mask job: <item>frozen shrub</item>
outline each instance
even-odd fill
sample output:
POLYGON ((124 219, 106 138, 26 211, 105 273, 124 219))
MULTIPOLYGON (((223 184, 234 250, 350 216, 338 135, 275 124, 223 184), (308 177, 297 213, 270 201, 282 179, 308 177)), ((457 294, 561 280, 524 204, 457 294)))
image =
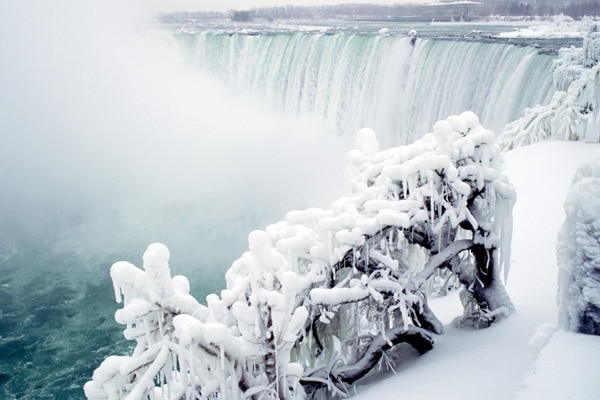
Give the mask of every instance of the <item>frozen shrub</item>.
POLYGON ((373 370, 392 365, 386 353, 403 342, 422 353, 433 348, 433 335, 443 333, 443 326, 427 305, 427 281, 441 270, 454 275, 463 287, 464 315, 455 320, 458 326, 483 328, 514 310, 502 283, 501 272, 508 273, 514 190, 500 171, 501 155, 492 132, 483 128, 474 114, 467 112, 436 123, 432 132, 411 145, 380 151, 374 132, 366 128, 358 133, 355 148, 347 153, 348 194, 335 202, 330 210, 312 209, 288 212, 284 220, 248 235, 249 248, 226 272, 227 288, 219 295, 209 295, 205 307, 190 296, 186 278, 170 276, 167 247, 153 243, 144 254, 144 271, 128 263, 116 263, 111 270, 118 301, 124 298, 124 307, 115 314, 118 322, 126 325, 125 337, 137 342, 131 357, 109 357, 96 371, 84 389, 89 399, 295 399, 346 396, 348 386, 373 370))
POLYGON ((584 51, 584 67, 590 68, 597 64, 600 60, 600 26, 595 23, 590 26, 589 32, 584 39, 583 47, 584 51))
POLYGON ((600 33, 596 24, 592 24, 588 33, 584 39, 582 48, 571 47, 560 49, 558 58, 554 61, 552 75, 555 92, 550 102, 545 105, 538 105, 525 109, 524 116, 506 125, 498 141, 501 147, 505 149, 510 149, 539 142, 547 139, 562 140, 576 140, 585 139, 590 125, 597 131, 599 125, 598 120, 598 100, 600 92, 600 67, 597 62, 600 57, 600 33))

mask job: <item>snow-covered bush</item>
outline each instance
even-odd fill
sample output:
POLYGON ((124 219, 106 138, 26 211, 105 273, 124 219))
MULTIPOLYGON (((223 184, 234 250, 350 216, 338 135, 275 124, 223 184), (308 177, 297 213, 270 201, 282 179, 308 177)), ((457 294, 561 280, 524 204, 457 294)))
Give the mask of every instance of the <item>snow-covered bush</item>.
POLYGON ((590 68, 598 64, 600 60, 600 26, 597 24, 592 24, 589 31, 588 35, 584 39, 583 47, 584 51, 584 61, 583 63, 584 67, 590 68))
POLYGON ((553 88, 558 91, 566 92, 571 84, 572 83, 580 78, 583 72, 584 58, 583 49, 572 46, 559 49, 558 56, 557 58, 553 60, 552 69, 552 78, 553 88))
POLYGON ((584 39, 582 48, 571 47, 560 49, 558 58, 554 60, 552 73, 555 92, 549 104, 536 106, 525 109, 523 117, 506 125, 498 141, 502 148, 509 149, 542 141, 550 138, 556 140, 578 140, 586 137, 588 126, 600 126, 598 111, 600 95, 600 66, 597 62, 600 58, 600 33, 596 24, 591 24, 589 32, 584 39))
POLYGON ((591 334, 600 335, 600 153, 596 153, 592 160, 580 166, 573 180, 569 193, 565 202, 566 219, 560 231, 557 252, 559 267, 559 320, 563 328, 572 331, 591 334))
POLYGON ((500 171, 501 155, 492 132, 483 128, 474 114, 469 112, 436 123, 433 132, 411 145, 380 151, 373 130, 360 130, 355 148, 347 153, 349 194, 335 202, 330 210, 312 209, 288 212, 284 220, 248 235, 249 249, 226 272, 227 288, 219 295, 209 295, 205 307, 190 297, 188 281, 181 277, 170 277, 167 248, 153 243, 144 254, 144 271, 124 262, 116 263, 111 270, 118 301, 124 296, 124 307, 115 314, 118 322, 127 325, 125 337, 137 341, 132 356, 110 357, 100 365, 84 388, 89 399, 294 399, 345 396, 348 386, 371 371, 390 365, 386 352, 403 342, 423 353, 433 348, 432 334, 441 334, 444 328, 427 305, 427 280, 444 268, 456 276, 464 288, 463 298, 465 313, 455 321, 460 326, 485 327, 514 310, 499 276, 508 271, 514 190, 500 171))

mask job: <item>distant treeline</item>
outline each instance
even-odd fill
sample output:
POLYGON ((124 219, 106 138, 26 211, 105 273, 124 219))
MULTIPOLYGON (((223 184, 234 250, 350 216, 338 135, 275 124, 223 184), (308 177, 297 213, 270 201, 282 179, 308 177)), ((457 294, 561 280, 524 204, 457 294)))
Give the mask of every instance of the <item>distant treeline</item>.
MULTIPOLYGON (((226 12, 181 12, 162 15, 164 21, 179 21, 187 19, 201 19, 228 18, 238 21, 263 20, 336 18, 349 19, 374 19, 378 20, 407 18, 430 15, 430 11, 426 6, 418 4, 379 5, 373 4, 344 4, 342 5, 318 6, 283 6, 256 8, 244 10, 230 10, 226 12)), ((494 15, 501 16, 522 16, 526 17, 549 16, 562 14, 577 18, 585 16, 600 16, 600 0, 482 0, 473 5, 469 10, 470 18, 485 17, 494 15)))

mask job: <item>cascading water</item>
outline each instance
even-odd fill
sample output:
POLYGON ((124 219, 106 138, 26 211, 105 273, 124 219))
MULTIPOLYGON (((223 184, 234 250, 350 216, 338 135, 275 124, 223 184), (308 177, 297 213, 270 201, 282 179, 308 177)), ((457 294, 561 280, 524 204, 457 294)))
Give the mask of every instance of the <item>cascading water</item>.
POLYGON ((197 299, 223 286, 223 272, 247 245, 246 232, 280 218, 288 209, 314 206, 329 207, 327 200, 340 197, 343 169, 342 158, 358 128, 366 125, 376 129, 384 146, 403 144, 429 131, 434 121, 470 109, 480 114, 483 124, 497 131, 503 123, 519 115, 523 107, 544 101, 548 97, 550 56, 539 55, 535 49, 490 43, 418 39, 413 47, 410 38, 360 34, 274 34, 266 27, 259 35, 217 34, 174 35, 178 44, 197 65, 224 80, 228 86, 217 84, 196 69, 191 72, 177 62, 179 54, 165 50, 155 34, 139 36, 118 11, 122 2, 93 7, 82 2, 58 1, 49 4, 8 3, 0 16, 5 41, 0 41, 0 239, 0 397, 4 399, 81 399, 82 387, 105 356, 125 351, 128 345, 113 318, 115 308, 108 268, 112 262, 125 259, 136 262, 146 245, 161 240, 173 250, 172 271, 188 276, 197 299), (329 129, 301 117, 321 118, 344 136, 340 141, 329 129), (247 100, 267 105, 279 114, 248 104, 247 100))
POLYGON ((365 125, 374 129, 386 146, 408 143, 430 130, 436 121, 465 110, 477 112, 485 126, 499 133, 505 124, 519 117, 524 108, 546 102, 552 94, 550 70, 553 56, 539 54, 536 48, 478 41, 416 39, 407 36, 391 37, 381 35, 304 33, 279 34, 205 33, 179 34, 177 38, 191 60, 198 68, 211 72, 229 84, 233 91, 244 93, 285 114, 317 116, 324 119, 340 134, 351 135, 365 125))

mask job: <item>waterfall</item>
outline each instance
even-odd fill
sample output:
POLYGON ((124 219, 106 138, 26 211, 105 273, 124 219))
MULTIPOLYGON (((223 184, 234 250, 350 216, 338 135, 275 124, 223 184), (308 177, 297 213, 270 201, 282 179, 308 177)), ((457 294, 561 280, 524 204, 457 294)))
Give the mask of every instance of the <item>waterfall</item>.
POLYGON ((338 198, 343 188, 343 157, 356 131, 365 125, 376 129, 382 147, 404 144, 430 130, 435 121, 470 108, 481 116, 483 124, 498 132, 504 123, 521 115, 523 108, 546 100, 549 91, 551 56, 538 54, 535 49, 490 43, 418 39, 413 47, 409 38, 377 35, 261 32, 257 35, 204 33, 175 35, 178 53, 164 29, 146 31, 117 0, 96 3, 59 0, 52 2, 7 2, 0 17, 7 40, 0 41, 0 139, 0 398, 82 398, 81 387, 106 355, 128 351, 120 327, 113 320, 115 308, 108 268, 117 259, 136 261, 141 249, 157 240, 173 249, 172 272, 190 277, 193 294, 199 299, 224 287, 223 272, 247 247, 246 234, 252 229, 263 228, 293 208, 330 207, 330 198, 338 198), (193 68, 179 60, 182 53, 193 68), (328 124, 339 136, 322 127, 328 124))
POLYGON ((405 144, 430 131, 434 122, 469 109, 478 114, 485 126, 499 133, 505 124, 519 117, 524 108, 548 101, 551 95, 551 55, 539 54, 535 48, 479 41, 459 41, 432 39, 419 39, 415 42, 409 37, 355 34, 293 33, 232 34, 203 32, 195 34, 179 34, 176 38, 195 67, 213 74, 225 81, 232 90, 263 102, 273 109, 286 114, 321 118, 341 135, 353 135, 359 128, 367 126, 375 129, 382 143, 387 146, 405 144))

